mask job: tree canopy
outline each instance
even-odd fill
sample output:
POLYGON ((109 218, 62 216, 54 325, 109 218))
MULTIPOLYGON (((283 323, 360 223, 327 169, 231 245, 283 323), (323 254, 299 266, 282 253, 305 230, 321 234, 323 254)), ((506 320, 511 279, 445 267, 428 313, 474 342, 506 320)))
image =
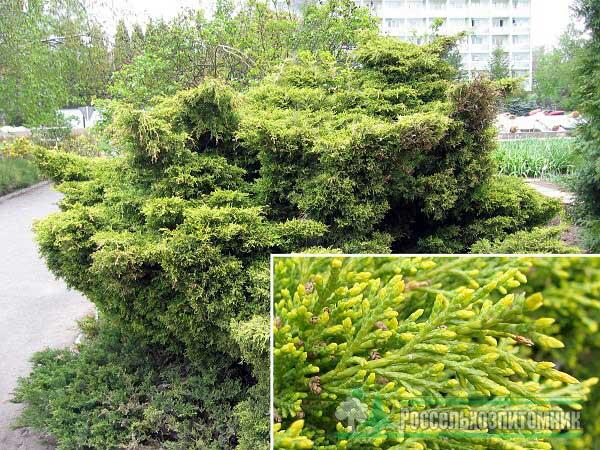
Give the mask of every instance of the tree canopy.
POLYGON ((92 20, 77 0, 32 0, 25 3, 19 0, 2 0, 2 13, 0 19, 0 113, 10 125, 31 125, 48 124, 54 122, 57 109, 71 105, 89 104, 93 97, 103 96, 111 73, 107 38, 100 26, 92 20))
POLYGON ((490 58, 488 71, 491 80, 500 80, 512 77, 511 76, 511 71, 509 58, 509 54, 502 47, 498 46, 493 51, 490 58))
POLYGON ((534 76, 534 90, 539 103, 549 107, 555 107, 569 109, 574 109, 578 106, 575 94, 577 83, 577 57, 580 53, 585 41, 581 33, 572 23, 567 30, 561 37, 557 47, 549 50, 544 50, 539 59, 534 76))

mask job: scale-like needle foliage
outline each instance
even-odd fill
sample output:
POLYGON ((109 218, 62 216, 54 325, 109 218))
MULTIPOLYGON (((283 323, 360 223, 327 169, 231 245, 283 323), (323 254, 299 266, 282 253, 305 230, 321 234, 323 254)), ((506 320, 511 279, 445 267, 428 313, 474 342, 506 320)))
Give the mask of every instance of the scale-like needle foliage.
POLYGON ((501 429, 477 423, 475 413, 492 410, 527 410, 538 412, 579 410, 596 378, 581 383, 572 376, 557 369, 553 362, 536 361, 520 350, 531 347, 551 350, 564 347, 562 342, 546 333, 554 319, 531 317, 544 304, 541 293, 525 293, 526 275, 533 263, 528 259, 474 258, 298 258, 275 258, 274 311, 274 401, 277 448, 354 449, 376 448, 393 449, 551 449, 546 431, 501 429), (441 426, 402 425, 407 409, 415 413, 425 410, 469 412, 473 421, 458 430, 446 429, 441 426), (348 419, 358 422, 347 427, 348 419))

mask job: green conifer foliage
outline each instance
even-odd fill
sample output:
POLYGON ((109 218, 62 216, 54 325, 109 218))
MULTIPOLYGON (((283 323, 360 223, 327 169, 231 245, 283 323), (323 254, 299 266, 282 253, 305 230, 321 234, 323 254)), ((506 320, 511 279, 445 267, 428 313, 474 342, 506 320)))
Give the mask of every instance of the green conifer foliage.
MULTIPOLYGON (((539 291, 543 293, 544 303, 537 316, 544 315, 557 319, 550 329, 565 345, 564 349, 537 352, 540 357, 558 361, 565 370, 581 379, 600 376, 600 335, 598 331, 600 326, 600 257, 571 257, 537 258, 532 260, 533 265, 528 274, 527 292, 539 291)), ((592 392, 591 399, 583 409, 584 438, 565 447, 560 447, 561 441, 555 443, 556 448, 583 449, 593 448, 592 444, 600 439, 600 389, 596 385, 592 392)))
POLYGON ((276 448, 355 449, 375 448, 392 449, 550 449, 551 445, 539 432, 490 428, 450 431, 439 428, 399 428, 405 408, 417 412, 427 409, 484 411, 494 405, 504 410, 524 409, 541 412, 555 409, 578 410, 597 380, 593 378, 581 383, 572 376, 555 368, 555 363, 533 360, 524 349, 532 348, 548 352, 565 345, 550 334, 553 319, 534 316, 536 310, 548 312, 542 308, 544 301, 536 286, 529 287, 526 274, 550 263, 523 258, 443 258, 295 257, 274 259, 274 411, 276 448), (563 400, 561 406, 554 402, 558 396, 563 400), (353 428, 348 428, 349 419, 354 420, 353 428))
POLYGON ((596 252, 600 251, 600 59, 598 55, 600 51, 600 0, 577 0, 576 5, 576 11, 583 20, 591 37, 585 44, 577 59, 577 87, 576 94, 581 108, 587 121, 579 130, 580 138, 579 152, 586 163, 581 165, 577 177, 578 183, 577 190, 580 203, 581 215, 585 222, 587 247, 596 252))
POLYGON ((142 343, 153 346, 181 361, 189 360, 196 368, 200 363, 219 372, 244 363, 239 382, 246 386, 259 382, 258 386, 240 397, 235 411, 243 427, 237 426, 236 438, 241 448, 265 448, 268 434, 265 363, 268 353, 267 341, 257 338, 256 328, 268 335, 268 325, 255 318, 268 313, 268 253, 314 246, 327 229, 316 221, 292 219, 279 221, 268 220, 263 207, 250 197, 244 169, 232 163, 232 133, 238 119, 234 106, 234 92, 216 82, 165 100, 149 110, 138 110, 125 107, 116 112, 114 127, 127 156, 109 159, 90 159, 43 149, 35 150, 43 171, 54 179, 65 196, 61 203, 61 210, 35 225, 39 246, 51 270, 94 302, 104 318, 142 343))
MULTIPOLYGON (((377 38, 366 42, 350 55, 348 64, 339 64, 327 55, 302 54, 297 62, 285 66, 248 92, 238 137, 246 149, 258 159, 259 173, 258 187, 274 218, 305 217, 324 223, 329 227, 329 244, 352 252, 365 250, 380 251, 413 249, 417 241, 444 227, 461 227, 466 223, 487 230, 489 218, 504 214, 501 207, 494 208, 497 188, 514 192, 506 207, 517 210, 530 199, 544 211, 557 211, 558 206, 544 200, 520 181, 511 181, 509 189, 504 187, 505 181, 492 178, 496 171, 489 154, 496 144, 493 128, 497 91, 495 85, 482 79, 458 84, 454 83, 455 69, 443 59, 454 41, 443 37, 426 46, 417 46, 387 38, 377 38), (480 214, 474 204, 486 204, 486 211, 480 214)), ((507 233, 545 222, 549 214, 535 215, 494 228, 507 233)), ((477 238, 492 237, 482 233, 472 241, 456 240, 456 250, 465 252, 477 238)))
POLYGON ((96 304, 102 316, 118 329, 180 361, 205 364, 218 371, 242 364, 245 390, 235 408, 238 448, 264 448, 267 436, 267 379, 268 341, 264 339, 269 301, 268 254, 316 247, 388 252, 394 247, 407 247, 444 226, 463 227, 462 214, 477 219, 518 213, 522 216, 506 232, 535 225, 547 218, 545 203, 536 194, 511 196, 490 182, 495 95, 493 87, 484 81, 453 85, 453 68, 441 60, 452 41, 441 39, 423 48, 389 39, 375 39, 356 50, 346 65, 326 55, 303 55, 243 95, 217 81, 207 81, 194 89, 156 100, 142 109, 123 104, 111 111, 114 120, 109 126, 122 157, 91 159, 43 149, 35 150, 39 165, 65 195, 59 211, 36 224, 39 247, 51 270, 96 304), (484 216, 471 214, 475 203, 484 216))

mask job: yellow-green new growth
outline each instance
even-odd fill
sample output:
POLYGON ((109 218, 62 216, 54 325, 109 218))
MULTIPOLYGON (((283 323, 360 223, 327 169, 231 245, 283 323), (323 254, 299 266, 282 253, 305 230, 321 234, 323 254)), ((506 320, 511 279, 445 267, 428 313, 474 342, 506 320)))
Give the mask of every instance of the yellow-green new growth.
MULTIPOLYGON (((312 448, 323 450, 380 448, 385 449, 548 449, 547 430, 505 430, 479 426, 476 415, 492 408, 507 410, 527 409, 538 415, 545 411, 578 410, 589 388, 570 375, 555 369, 552 363, 534 361, 527 356, 526 349, 541 347, 556 348, 563 345, 560 341, 543 333, 553 322, 545 317, 534 321, 528 315, 544 303, 541 295, 524 295, 523 286, 528 281, 523 271, 529 264, 528 260, 489 258, 341 258, 300 257, 275 259, 274 303, 275 409, 280 437, 292 426, 296 437, 303 436, 312 448), (468 413, 468 427, 455 430, 446 430, 435 424, 427 426, 405 424, 406 411, 450 411, 468 413), (344 413, 344 405, 352 405, 351 398, 368 410, 368 418, 358 423, 346 423, 354 414, 344 413), (311 285, 310 293, 299 287, 311 285), (299 417, 304 420, 298 435, 299 417), (555 396, 567 401, 555 402, 555 396)), ((294 440, 285 440, 276 436, 276 448, 293 448, 294 440)))

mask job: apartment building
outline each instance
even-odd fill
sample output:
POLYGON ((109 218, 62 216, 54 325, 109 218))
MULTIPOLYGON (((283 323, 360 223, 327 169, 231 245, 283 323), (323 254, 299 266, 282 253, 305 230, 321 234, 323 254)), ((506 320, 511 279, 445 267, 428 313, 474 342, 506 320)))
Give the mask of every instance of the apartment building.
POLYGON ((455 34, 465 31, 469 34, 459 45, 465 71, 472 77, 487 70, 492 51, 497 47, 502 47, 508 54, 513 76, 526 78, 525 88, 531 89, 532 83, 531 5, 531 0, 357 0, 357 4, 370 8, 380 19, 381 30, 385 34, 416 43, 423 43, 425 34, 430 33, 434 19, 441 18, 445 20, 440 32, 447 34, 455 34))

